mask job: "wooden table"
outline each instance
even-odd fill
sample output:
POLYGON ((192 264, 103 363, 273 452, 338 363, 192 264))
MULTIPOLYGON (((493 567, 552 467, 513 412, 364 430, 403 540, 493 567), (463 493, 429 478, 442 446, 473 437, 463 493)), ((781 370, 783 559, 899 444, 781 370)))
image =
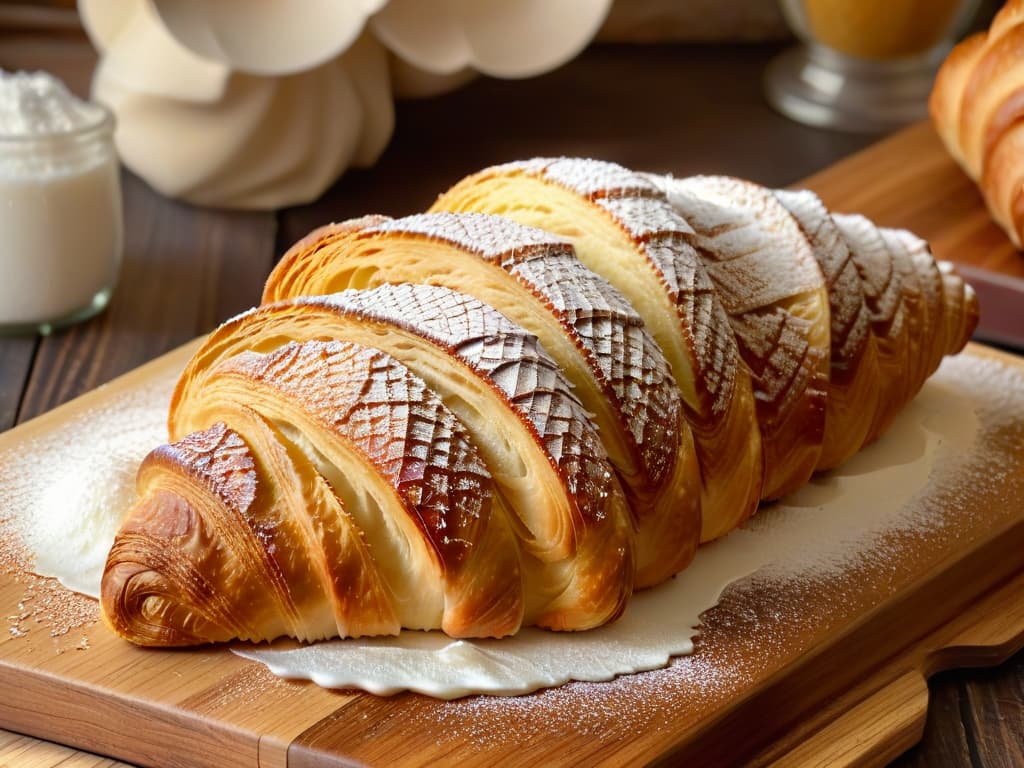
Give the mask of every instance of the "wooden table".
MULTIPOLYGON (((351 172, 316 204, 274 212, 241 213, 198 209, 160 197, 131 174, 124 174, 126 228, 125 261, 120 284, 108 311, 92 321, 45 338, 0 338, 0 431, 34 417, 214 327, 221 320, 255 303, 276 256, 314 225, 374 211, 400 216, 426 207, 435 194, 466 173, 491 163, 533 155, 570 154, 595 156, 635 167, 684 175, 699 172, 731 173, 776 186, 790 184, 879 138, 820 131, 793 124, 769 111, 761 96, 760 73, 779 46, 715 47, 631 47, 601 46, 553 74, 523 82, 479 80, 460 91, 434 100, 400 104, 393 143, 373 171, 351 172)), ((924 741, 897 761, 900 766, 1024 765, 1024 657, 1019 655, 998 669, 944 674, 931 681, 932 701, 924 741)), ((0 34, 0 67, 45 68, 62 75, 78 91, 86 88, 94 58, 85 43, 73 36, 58 41, 0 34)), ((108 765, 108 761, 0 731, 0 765, 108 765)), ((1024 258, 1010 255, 989 267, 1024 278, 1024 258)))

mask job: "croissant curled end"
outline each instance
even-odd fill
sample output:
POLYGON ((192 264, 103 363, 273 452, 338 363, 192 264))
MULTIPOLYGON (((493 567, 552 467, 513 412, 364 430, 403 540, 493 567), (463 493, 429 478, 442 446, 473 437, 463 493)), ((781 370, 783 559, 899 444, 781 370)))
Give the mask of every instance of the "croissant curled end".
POLYGON ((138 477, 139 499, 120 529, 108 557, 101 585, 101 609, 106 622, 118 635, 139 645, 177 646, 234 639, 263 640, 294 632, 265 574, 268 569, 252 566, 261 553, 244 521, 251 516, 257 497, 257 470, 251 451, 238 434, 219 423, 209 429, 152 451, 141 464, 138 477))
POLYGON ((168 647, 227 641, 244 631, 231 618, 225 607, 214 596, 217 592, 188 558, 182 556, 178 542, 195 537, 200 519, 193 507, 178 494, 162 491, 144 497, 131 512, 109 553, 101 588, 101 603, 104 620, 116 634, 139 645, 168 647))

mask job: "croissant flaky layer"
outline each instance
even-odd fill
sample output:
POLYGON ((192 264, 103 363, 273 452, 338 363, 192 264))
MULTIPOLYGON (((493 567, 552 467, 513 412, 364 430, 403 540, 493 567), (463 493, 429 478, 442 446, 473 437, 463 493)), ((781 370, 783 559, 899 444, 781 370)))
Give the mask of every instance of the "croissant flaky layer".
POLYGON ((753 512, 759 500, 794 490, 816 470, 836 466, 885 430, 944 357, 964 346, 978 318, 975 294, 912 233, 876 227, 863 217, 830 214, 812 192, 775 191, 727 177, 669 178, 636 174, 612 163, 561 158, 497 166, 466 178, 440 197, 432 212, 402 219, 373 216, 320 228, 292 246, 268 280, 262 306, 230 320, 208 337, 179 380, 168 419, 172 444, 156 449, 139 468, 139 496, 110 551, 102 587, 103 616, 117 633, 141 645, 172 645, 291 636, 301 640, 391 634, 403 628, 440 629, 455 637, 500 637, 532 625, 558 630, 584 630, 617 618, 635 589, 658 584, 686 567, 700 541, 725 534, 753 512))
POLYGON ((583 406, 591 413, 606 450, 627 493, 637 524, 639 586, 660 583, 690 562, 699 538, 699 469, 689 428, 683 419, 681 399, 664 356, 625 297, 578 261, 570 245, 549 233, 492 215, 433 213, 384 222, 375 221, 362 228, 348 224, 320 229, 319 236, 293 247, 268 282, 265 300, 398 283, 427 283, 474 296, 534 333, 566 374, 583 406))
POLYGON ((824 274, 815 261, 812 248, 796 220, 770 190, 751 183, 725 177, 698 176, 685 179, 655 179, 673 205, 695 231, 688 239, 695 248, 729 316, 742 358, 750 369, 766 468, 761 498, 777 498, 804 485, 814 471, 821 453, 829 363, 829 315, 824 274))
POLYGON ((670 364, 692 430, 701 470, 702 541, 722 535, 753 513, 759 501, 764 481, 764 461, 749 370, 742 362, 738 346, 719 295, 689 240, 695 231, 651 181, 618 165, 594 160, 561 158, 533 160, 489 168, 461 181, 439 197, 431 210, 496 214, 561 235, 572 243, 581 262, 621 291, 642 318, 670 364))

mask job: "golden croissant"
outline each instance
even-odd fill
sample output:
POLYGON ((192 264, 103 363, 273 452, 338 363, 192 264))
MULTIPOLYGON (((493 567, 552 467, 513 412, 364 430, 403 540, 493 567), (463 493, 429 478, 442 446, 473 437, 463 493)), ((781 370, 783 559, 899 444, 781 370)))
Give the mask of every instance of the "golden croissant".
POLYGON ((670 178, 636 174, 612 163, 561 158, 497 166, 468 177, 440 197, 430 212, 401 219, 373 216, 318 228, 289 249, 266 283, 262 306, 228 321, 206 339, 178 381, 168 420, 171 443, 154 451, 139 468, 139 497, 111 548, 102 584, 102 614, 114 631, 137 644, 170 645, 290 636, 301 640, 393 634, 404 628, 441 630, 455 637, 502 637, 527 626, 582 631, 616 619, 636 589, 657 585, 687 567, 699 543, 723 535, 754 513, 759 501, 791 492, 818 470, 836 466, 883 432, 941 361, 964 346, 978 320, 975 294, 910 233, 878 228, 862 217, 831 215, 812 192, 775 191, 729 177, 670 178))
POLYGON ((970 36, 952 50, 937 74, 929 105, 932 120, 949 153, 978 184, 992 217, 1007 233, 1018 249, 1024 244, 1024 95, 1024 0, 1008 0, 995 17, 989 29, 970 36))

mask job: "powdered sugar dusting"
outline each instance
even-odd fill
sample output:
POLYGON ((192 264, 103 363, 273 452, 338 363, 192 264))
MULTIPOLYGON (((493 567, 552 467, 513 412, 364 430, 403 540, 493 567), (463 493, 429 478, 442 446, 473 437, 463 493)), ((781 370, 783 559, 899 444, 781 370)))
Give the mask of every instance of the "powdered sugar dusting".
POLYGON ((412 215, 404 218, 386 221, 366 228, 359 235, 363 238, 372 238, 388 233, 420 235, 432 239, 446 241, 470 252, 476 253, 489 261, 520 260, 524 258, 524 252, 571 249, 564 239, 543 230, 521 224, 510 219, 482 213, 457 213, 439 212, 412 215))
POLYGON ((611 218, 634 243, 641 258, 655 274, 676 306, 681 323, 680 331, 690 349, 689 368, 698 379, 697 389, 708 394, 708 412, 701 414, 703 418, 717 417, 726 412, 734 390, 738 352, 727 318, 694 249, 684 239, 694 233, 690 225, 675 212, 652 178, 612 163, 590 159, 560 158, 534 160, 495 168, 480 174, 485 177, 506 173, 526 173, 567 189, 591 202, 611 218))
MULTIPOLYGON (((325 298, 299 300, 306 305, 320 305, 410 331, 441 345, 463 360, 474 372, 502 392, 509 407, 548 454, 551 462, 561 473, 566 487, 574 489, 573 501, 587 519, 602 517, 610 506, 608 500, 616 492, 607 456, 579 401, 558 365, 547 355, 534 336, 474 298, 437 286, 407 285, 382 285, 370 291, 347 291, 325 298)), ((469 215, 435 214, 460 221, 469 215)))
POLYGON ((840 230, 848 246, 861 278, 866 303, 871 312, 872 325, 878 335, 884 336, 889 325, 895 322, 895 316, 902 306, 901 281, 894 268, 892 257, 878 228, 869 220, 857 214, 833 214, 833 220, 840 230))
MULTIPOLYGON (((622 433, 630 443, 629 449, 640 458, 642 481, 657 486, 671 468, 679 441, 677 427, 681 406, 679 393, 662 352, 645 328, 640 317, 621 293, 602 278, 587 269, 570 253, 549 253, 540 258, 514 265, 508 270, 536 295, 541 297, 583 356, 607 403, 616 410, 622 433)), ((589 408, 596 411, 599 406, 595 404, 589 408)))
POLYGON ((692 239, 733 323, 741 353, 756 375, 754 384, 761 400, 780 410, 797 406, 810 386, 819 391, 827 377, 827 349, 817 347, 812 340, 828 338, 824 276, 818 266, 809 243, 795 220, 770 191, 751 183, 725 177, 701 176, 680 179, 658 177, 671 203, 696 231, 692 239), (821 304, 815 322, 808 322, 808 312, 796 316, 792 308, 815 304, 815 293, 821 304))
POLYGON ((43 628, 54 638, 64 638, 59 646, 88 647, 74 631, 98 620, 98 604, 66 588, 91 596, 98 595, 103 566, 116 530, 135 495, 135 473, 144 455, 166 439, 166 411, 175 379, 170 375, 110 398, 101 406, 82 412, 43 436, 30 438, 0 451, 0 491, 5 517, 0 522, 0 572, 10 575, 26 589, 15 612, 7 616, 10 637, 21 637, 43 628))
POLYGON ((540 158, 496 167, 489 172, 485 171, 487 175, 500 175, 505 172, 518 170, 533 175, 541 175, 550 180, 593 200, 611 197, 635 197, 639 196, 660 197, 656 188, 642 176, 616 163, 593 159, 563 157, 559 158, 540 158))
POLYGON ((868 316, 864 302, 864 291, 849 249, 836 224, 818 196, 809 190, 774 190, 773 194, 796 219, 812 247, 814 256, 823 271, 828 288, 830 308, 831 366, 833 376, 843 371, 858 358, 867 342, 869 330, 868 316))

